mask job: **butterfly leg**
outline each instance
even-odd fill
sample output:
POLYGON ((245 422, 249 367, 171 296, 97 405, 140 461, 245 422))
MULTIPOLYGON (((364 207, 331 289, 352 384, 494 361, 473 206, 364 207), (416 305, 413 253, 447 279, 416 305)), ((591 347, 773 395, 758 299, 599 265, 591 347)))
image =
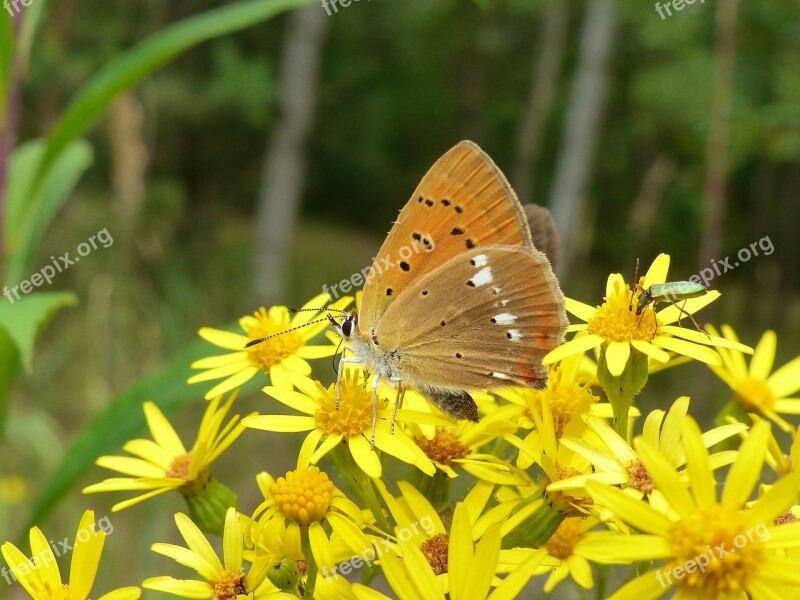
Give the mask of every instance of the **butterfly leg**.
POLYGON ((380 378, 380 374, 376 374, 373 376, 372 387, 372 394, 373 416, 372 421, 371 444, 371 449, 375 449, 375 441, 377 421, 377 412, 378 406, 377 389, 380 378))
MULTIPOLYGON (((337 412, 339 409, 341 394, 341 382, 343 377, 344 367, 344 363, 357 364, 365 362, 361 358, 352 356, 353 357, 343 357, 340 361, 338 367, 338 371, 336 385, 336 400, 335 405, 337 412)), ((349 350, 346 346, 344 350, 345 351, 349 350)))
POLYGON ((391 381, 398 383, 398 390, 391 423, 391 434, 394 435, 395 429, 396 418, 398 410, 402 405, 404 398, 405 390, 399 378, 392 378, 391 381))

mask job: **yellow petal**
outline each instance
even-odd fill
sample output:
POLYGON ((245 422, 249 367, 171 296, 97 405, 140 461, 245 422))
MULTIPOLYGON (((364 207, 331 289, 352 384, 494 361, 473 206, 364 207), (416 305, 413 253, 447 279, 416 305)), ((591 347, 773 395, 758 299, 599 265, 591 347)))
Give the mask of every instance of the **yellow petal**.
POLYGON ((207 370, 227 366, 233 363, 241 363, 246 360, 249 354, 246 350, 241 352, 236 352, 203 358, 193 362, 190 365, 192 369, 200 369, 207 370))
POLYGON ((800 389, 800 358, 799 356, 777 370, 768 378, 767 382, 773 393, 777 398, 788 396, 800 389))
POLYGON ((311 464, 316 464, 326 454, 336 447, 341 442, 343 438, 342 434, 336 434, 334 435, 330 435, 324 439, 317 449, 313 453, 310 458, 311 464))
POLYGON ((643 287, 648 288, 654 284, 658 284, 665 283, 670 264, 670 255, 661 252, 656 258, 650 266, 644 276, 643 287))
POLYGON ((716 290, 709 290, 705 295, 698 297, 680 301, 658 312, 657 318, 660 323, 664 325, 669 325, 677 321, 688 318, 686 314, 694 314, 706 306, 720 297, 720 292, 716 290))
MULTIPOLYGON (((791 507, 800 489, 800 473, 794 472, 782 478, 775 484, 771 486, 767 492, 752 505, 749 515, 753 523, 770 523, 779 515, 791 507)), ((800 537, 795 537, 794 546, 800 546, 800 537)), ((784 530, 788 525, 783 525, 776 530, 784 530)), ((800 527, 800 522, 792 524, 800 527)))
POLYGON ((724 348, 748 354, 753 354, 753 349, 746 345, 728 340, 725 338, 707 335, 703 332, 688 328, 665 325, 660 328, 663 333, 682 338, 695 343, 724 348))
POLYGON ((105 540, 105 532, 101 529, 94 530, 94 511, 88 510, 83 514, 76 533, 70 571, 70 577, 69 581, 70 591, 76 600, 83 600, 88 597, 95 579, 105 540))
POLYGON ((597 308, 570 298, 566 296, 565 301, 565 309, 570 313, 586 322, 587 322, 596 316, 597 308))
POLYGON ((633 339, 630 343, 636 349, 657 361, 663 363, 669 362, 670 355, 666 352, 646 341, 633 339))
POLYGON ((773 366, 776 352, 777 338, 774 330, 766 330, 762 336, 756 348, 752 359, 750 365, 749 373, 751 378, 763 380, 767 379, 773 366))
POLYGON ((444 532, 446 530, 436 510, 419 490, 406 481, 398 481, 397 485, 407 506, 417 522, 421 523, 426 522, 432 523, 433 529, 437 532, 444 532))
POLYGON ((211 597, 211 586, 207 581, 181 580, 167 576, 159 576, 146 579, 142 583, 143 588, 164 592, 193 600, 202 600, 211 597))
POLYGON ((181 456, 187 452, 179 437, 169 422, 157 406, 153 403, 148 401, 144 403, 144 410, 148 426, 155 442, 169 455, 176 457, 181 456))
POLYGON ((313 430, 316 426, 314 417, 304 416, 276 415, 256 415, 243 418, 242 422, 245 427, 275 432, 299 432, 313 430))
POLYGON ((624 342, 610 341, 605 352, 605 356, 609 372, 614 376, 620 376, 624 371, 630 355, 630 346, 629 342, 624 342))
POLYGON ((742 444, 736 460, 729 471, 722 495, 722 503, 730 508, 740 509, 748 499, 761 474, 761 470, 765 459, 766 449, 770 431, 769 421, 760 420, 752 426, 748 436, 742 444))
POLYGON ((197 526, 189 517, 182 513, 176 513, 174 517, 177 526, 189 549, 193 551, 206 560, 215 570, 218 573, 223 570, 222 565, 217 555, 212 546, 197 526))
POLYGON ((657 535, 666 536, 672 527, 671 521, 665 516, 647 504, 615 488, 587 481, 586 488, 590 495, 601 505, 608 508, 625 521, 640 531, 657 535))
POLYGON ((382 473, 381 463, 375 451, 371 449, 370 443, 364 436, 358 435, 348 439, 348 444, 352 455, 357 465, 369 476, 375 478, 379 478, 382 473))
POLYGON ((144 461, 138 458, 109 456, 97 458, 96 465, 119 472, 134 477, 159 477, 164 475, 165 469, 144 461))
POLYGON ((685 517, 691 514, 696 506, 685 484, 669 462, 652 446, 642 439, 638 439, 635 446, 648 473, 654 482, 656 487, 668 500, 670 505, 680 516, 685 517))
POLYGON ((656 345, 661 347, 667 350, 675 352, 705 363, 718 366, 723 364, 719 354, 710 348, 692 343, 681 339, 658 335, 651 341, 656 345))
MULTIPOLYGON (((500 551, 500 524, 492 524, 487 530, 475 547, 475 553, 469 570, 467 574, 466 581, 463 589, 466 593, 461 596, 464 600, 471 600, 475 598, 485 598, 491 586, 500 551)), ((459 599, 451 590, 451 598, 455 600, 459 599)))
POLYGON ((655 600, 662 597, 666 591, 671 587, 667 582, 666 575, 657 569, 653 569, 634 579, 623 586, 607 599, 610 600, 655 600), (661 577, 659 581, 659 574, 661 577), (661 581, 665 582, 663 585, 661 581))
POLYGON ((700 430, 696 422, 690 417, 685 417, 682 429, 683 441, 687 458, 687 468, 691 483, 692 492, 699 506, 709 506, 716 501, 716 483, 712 472, 706 447, 702 439, 700 430))
POLYGON ((636 535, 622 535, 609 531, 597 531, 589 534, 578 542, 574 549, 574 553, 599 564, 622 564, 647 560, 658 560, 671 556, 673 552, 669 540, 659 535, 640 534, 636 535))
POLYGON ((605 340, 602 337, 594 334, 589 334, 580 337, 576 337, 551 351, 542 359, 542 364, 547 365, 560 361, 569 356, 581 353, 598 346, 605 340))
POLYGON ((311 463, 310 459, 323 435, 324 435, 322 431, 318 429, 313 429, 305 438, 298 454, 298 468, 307 468, 311 463))
POLYGON ((208 400, 227 393, 239 387, 248 381, 259 372, 259 369, 255 367, 248 367, 230 377, 212 388, 205 394, 204 398, 208 400))
POLYGON ((235 508, 231 507, 227 510, 223 534, 223 549, 224 565, 226 570, 234 573, 238 572, 242 569, 243 561, 243 532, 242 525, 235 508))
POLYGON ((250 341, 249 337, 234 333, 211 328, 203 327, 198 332, 202 338, 220 347, 231 350, 238 351, 244 350, 246 344, 250 341))
MULTIPOLYGON (((473 541, 468 511, 464 503, 458 503, 455 508, 451 525, 450 538, 448 545, 448 569, 450 589, 450 597, 454 600, 470 598, 467 583, 470 573, 473 554, 473 541)), ((489 527, 496 528, 496 524, 489 527)))
POLYGON ((29 536, 31 551, 31 555, 39 566, 37 567, 39 580, 47 586, 54 590, 59 589, 62 583, 60 572, 52 550, 46 538, 42 532, 38 527, 34 527, 29 531, 29 536))
POLYGON ((134 586, 119 588, 101 596, 98 600, 138 600, 141 595, 141 588, 134 586))
POLYGON ((529 557, 518 565, 514 569, 493 592, 487 600, 514 600, 522 597, 521 593, 538 568, 546 554, 542 550, 531 552, 529 557))
POLYGON ((156 543, 151 545, 151 551, 167 557, 182 565, 192 569, 205 579, 210 580, 219 575, 219 571, 202 556, 190 549, 171 544, 161 543, 156 543))

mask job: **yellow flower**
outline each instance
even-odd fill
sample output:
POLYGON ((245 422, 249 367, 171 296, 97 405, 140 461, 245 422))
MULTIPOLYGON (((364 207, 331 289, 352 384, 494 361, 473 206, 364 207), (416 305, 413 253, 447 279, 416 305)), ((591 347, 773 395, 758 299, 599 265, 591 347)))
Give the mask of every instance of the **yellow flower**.
MULTIPOLYGON (((650 502, 660 502, 660 498, 652 497, 660 494, 637 452, 605 422, 590 416, 585 418, 590 430, 581 439, 563 438, 562 443, 591 462, 597 470, 593 473, 555 482, 549 486, 548 490, 583 490, 587 481, 593 480, 612 485, 625 485, 631 494, 638 498, 649 498, 650 502)), ((681 443, 683 420, 688 411, 689 397, 683 396, 675 401, 665 417, 664 410, 655 410, 648 415, 643 430, 643 439, 659 452, 664 459, 674 468, 684 467, 686 460, 686 454, 681 443)), ((702 435, 703 447, 708 448, 745 430, 746 426, 742 424, 729 424, 710 430, 702 435)), ((738 454, 734 451, 724 451, 709 456, 709 464, 713 470, 732 463, 738 454)))
POLYGON ((222 423, 238 393, 234 392, 221 407, 222 396, 218 396, 208 404, 193 447, 188 452, 168 420, 153 402, 144 403, 144 411, 153 440, 138 439, 128 442, 123 448, 135 457, 103 456, 97 459, 96 465, 116 471, 128 476, 111 478, 84 488, 83 493, 122 491, 145 492, 115 505, 111 510, 118 511, 160 494, 174 490, 190 493, 206 486, 210 478, 209 467, 241 434, 245 428, 239 421, 239 415, 233 416, 223 428, 222 423))
POLYGON ((257 560, 245 574, 243 558, 244 546, 242 526, 234 507, 227 510, 223 538, 223 560, 221 561, 210 543, 189 517, 181 513, 176 513, 175 521, 187 547, 163 543, 153 544, 151 548, 154 552, 172 558, 177 562, 196 571, 203 580, 178 579, 168 576, 151 577, 141 584, 146 589, 150 589, 192 599, 232 600, 243 597, 254 600, 263 599, 276 599, 296 600, 297 596, 279 591, 267 578, 269 563, 265 560, 257 560))
POLYGON ((453 478, 457 476, 456 468, 459 467, 477 479, 495 484, 522 485, 528 480, 525 474, 504 460, 486 452, 480 452, 480 449, 500 438, 517 430, 518 407, 511 405, 505 405, 489 412, 477 423, 462 421, 455 426, 435 428, 431 435, 426 435, 418 425, 410 423, 407 428, 422 451, 435 465, 438 470, 453 478))
MULTIPOLYGON (((722 338, 709 336, 695 330, 671 325, 687 313, 692 314, 720 297, 719 291, 712 290, 700 297, 685 300, 656 312, 654 304, 648 305, 640 315, 636 315, 636 308, 639 291, 633 293, 620 274, 610 274, 607 281, 605 301, 600 307, 594 307, 566 297, 566 310, 587 323, 569 326, 571 331, 581 332, 568 342, 550 352, 543 360, 543 364, 551 364, 570 356, 604 345, 607 364, 611 375, 618 376, 623 373, 633 348, 662 363, 670 361, 670 351, 713 365, 721 365, 722 361, 717 353, 708 346, 735 348, 743 352, 753 352, 750 348, 722 338)), ((670 260, 668 255, 662 253, 654 261, 643 278, 641 286, 646 289, 655 283, 665 283, 670 260)))
MULTIPOLYGON (((399 549, 387 551, 381 558, 381 567, 389 585, 400 600, 418 600, 422 598, 429 600, 483 600, 511 600, 518 597, 545 557, 545 550, 535 551, 509 575, 502 580, 496 576, 499 567, 501 534, 499 523, 492 523, 478 539, 474 538, 470 509, 463 503, 457 503, 449 533, 431 539, 429 543, 420 547, 413 540, 405 541, 401 538, 399 542, 399 549)), ((383 594, 369 594, 360 586, 352 586, 358 600, 385 599, 383 594)))
POLYGON ((633 539, 610 532, 595 535, 589 543, 583 542, 581 551, 593 561, 603 563, 631 563, 652 560, 665 560, 666 564, 642 574, 622 587, 612 596, 612 600, 658 598, 674 586, 680 587, 676 599, 775 598, 773 590, 782 585, 800 587, 800 562, 781 555, 783 551, 800 548, 800 522, 775 526, 773 520, 789 507, 800 490, 800 473, 793 473, 777 482, 770 490, 751 504, 747 502, 761 474, 769 435, 769 422, 757 422, 742 445, 727 477, 719 500, 716 483, 699 427, 690 417, 685 417, 682 429, 683 443, 687 457, 688 486, 681 476, 652 445, 642 439, 637 440, 636 448, 648 472, 669 505, 662 509, 641 501, 615 488, 594 482, 587 482, 587 488, 596 501, 612 511, 617 517, 642 533, 633 539))
MULTIPOLYGON (((269 386, 262 391, 304 415, 254 415, 243 419, 244 426, 274 432, 308 432, 298 458, 298 466, 303 467, 316 463, 344 441, 357 465, 370 477, 380 477, 382 473, 381 459, 371 445, 373 410, 371 390, 366 387, 363 370, 347 368, 341 383, 341 396, 338 411, 336 407, 336 383, 326 388, 318 382, 301 375, 286 373, 287 380, 298 390, 269 386)), ((375 447, 402 461, 415 466, 428 475, 433 475, 436 469, 431 461, 401 427, 393 435, 389 424, 394 408, 388 409, 385 401, 379 400, 378 419, 375 436, 375 447)), ((398 420, 419 419, 429 423, 445 423, 450 422, 433 414, 403 409, 398 412, 398 420)))
MULTIPOLYGON (((290 320, 289 311, 285 306, 273 306, 268 311, 263 307, 251 316, 242 317, 239 323, 245 335, 204 327, 199 330, 199 335, 217 346, 234 352, 205 358, 191 364, 192 369, 203 369, 202 373, 192 376, 187 382, 194 383, 225 378, 206 393, 205 398, 209 399, 239 387, 248 381, 260 371, 268 374, 272 385, 282 387, 291 387, 285 373, 294 372, 308 376, 312 370, 306 360, 333 356, 336 350, 336 344, 322 345, 310 345, 309 341, 328 326, 328 319, 318 318, 325 313, 322 308, 329 300, 328 294, 320 294, 308 302, 290 320), (278 333, 282 334, 246 349, 245 345, 250 341, 278 333), (316 318, 318 323, 310 324, 316 318), (316 312, 311 308, 321 308, 316 312)), ((352 301, 352 297, 344 297, 329 305, 330 309, 341 309, 352 301)))
MULTIPOLYGON (((748 368, 743 356, 734 349, 730 350, 721 349, 722 365, 710 367, 733 391, 734 399, 744 411, 766 416, 786 431, 792 431, 792 426, 777 414, 800 414, 800 399, 790 397, 800 389, 800 357, 795 358, 771 374, 775 358, 777 341, 775 331, 769 330, 762 335, 748 368)), ((722 325, 723 336, 732 342, 738 342, 736 334, 730 326, 722 325)), ((712 327, 708 329, 716 334, 712 327)))
MULTIPOLYGON (((62 582, 60 572, 53 552, 45 536, 38 527, 31 528, 29 535, 32 556, 29 560, 19 549, 9 542, 2 544, 2 554, 10 569, 29 595, 35 600, 86 600, 93 586, 106 535, 103 527, 98 528, 94 518, 94 511, 88 510, 83 513, 74 541, 70 569, 70 580, 68 584, 62 582)), ((141 596, 141 590, 137 587, 127 587, 118 589, 101 596, 99 600, 136 600, 141 596)))
POLYGON ((511 387, 498 390, 497 395, 515 405, 518 409, 512 419, 521 427, 528 429, 534 427, 530 411, 534 410, 541 413, 542 398, 547 397, 554 423, 556 437, 560 438, 567 424, 577 414, 584 414, 596 408, 595 404, 600 398, 591 393, 590 386, 597 383, 594 372, 589 378, 583 368, 588 360, 583 354, 575 354, 558 363, 549 366, 547 384, 544 389, 517 387, 511 387))
MULTIPOLYGON (((571 517, 561 522, 556 531, 542 547, 547 550, 548 558, 544 559, 535 574, 550 572, 550 576, 544 586, 544 591, 549 593, 560 583, 569 576, 584 589, 591 589, 594 585, 591 567, 586 559, 581 555, 579 544, 599 521, 590 517, 571 517), (546 566, 545 563, 555 560, 555 566, 546 566)), ((512 550, 500 550, 500 562, 507 564, 509 573, 513 573, 519 564, 530 557, 531 553, 536 551, 527 548, 516 548, 512 550)))
MULTIPOLYGON (((337 562, 372 545, 372 540, 361 531, 365 524, 361 510, 333 485, 327 474, 313 466, 289 471, 285 476, 274 479, 266 473, 260 473, 256 478, 264 499, 252 516, 252 520, 256 525, 250 538, 257 541, 278 532, 282 536, 284 549, 289 558, 309 560, 312 556, 316 567, 329 570, 337 562), (323 523, 346 544, 337 547, 332 543, 323 523)), ((309 585, 318 584, 317 573, 312 573, 314 580, 309 585)))

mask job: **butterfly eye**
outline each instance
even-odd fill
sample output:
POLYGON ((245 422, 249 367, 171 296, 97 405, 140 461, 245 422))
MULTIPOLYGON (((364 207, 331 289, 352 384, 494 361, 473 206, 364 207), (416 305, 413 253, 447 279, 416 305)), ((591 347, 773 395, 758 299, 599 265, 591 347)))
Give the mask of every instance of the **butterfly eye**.
POLYGON ((352 332, 353 320, 352 316, 347 316, 343 321, 341 327, 342 335, 349 338, 352 332))

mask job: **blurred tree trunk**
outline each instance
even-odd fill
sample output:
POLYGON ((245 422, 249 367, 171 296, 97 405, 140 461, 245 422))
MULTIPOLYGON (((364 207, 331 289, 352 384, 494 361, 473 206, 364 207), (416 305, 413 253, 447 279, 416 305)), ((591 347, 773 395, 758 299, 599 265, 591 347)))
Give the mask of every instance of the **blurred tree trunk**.
POLYGON ((549 5, 542 20, 536 59, 533 68, 527 105, 522 119, 517 142, 516 160, 513 173, 513 184, 521 202, 534 202, 534 178, 537 160, 544 138, 546 125, 556 90, 563 58, 568 24, 568 5, 562 0, 554 0, 549 5))
POLYGON ((632 246, 635 255, 639 255, 652 237, 662 199, 667 186, 674 176, 677 165, 673 160, 662 155, 656 158, 646 172, 640 189, 630 209, 628 230, 631 232, 632 246))
POLYGON ((561 264, 559 274, 563 282, 568 275, 574 258, 578 251, 580 231, 584 225, 586 191, 592 168, 595 145, 599 132, 608 83, 615 17, 613 0, 593 0, 588 3, 580 41, 579 58, 566 116, 563 147, 558 159, 550 204, 561 238, 561 264))
POLYGON ((304 185, 306 140, 313 125, 322 52, 327 31, 327 16, 319 6, 314 5, 294 12, 290 17, 283 49, 280 77, 280 117, 272 132, 263 169, 257 201, 255 290, 261 302, 268 305, 278 300, 283 293, 284 273, 288 247, 293 236, 304 185))
POLYGON ((716 18, 716 40, 707 152, 707 167, 705 183, 705 201, 700 241, 699 263, 701 267, 706 267, 711 258, 721 258, 723 221, 725 216, 726 192, 726 178, 728 166, 728 151, 730 118, 733 84, 735 52, 735 32, 737 16, 738 0, 721 0, 717 3, 716 18))

